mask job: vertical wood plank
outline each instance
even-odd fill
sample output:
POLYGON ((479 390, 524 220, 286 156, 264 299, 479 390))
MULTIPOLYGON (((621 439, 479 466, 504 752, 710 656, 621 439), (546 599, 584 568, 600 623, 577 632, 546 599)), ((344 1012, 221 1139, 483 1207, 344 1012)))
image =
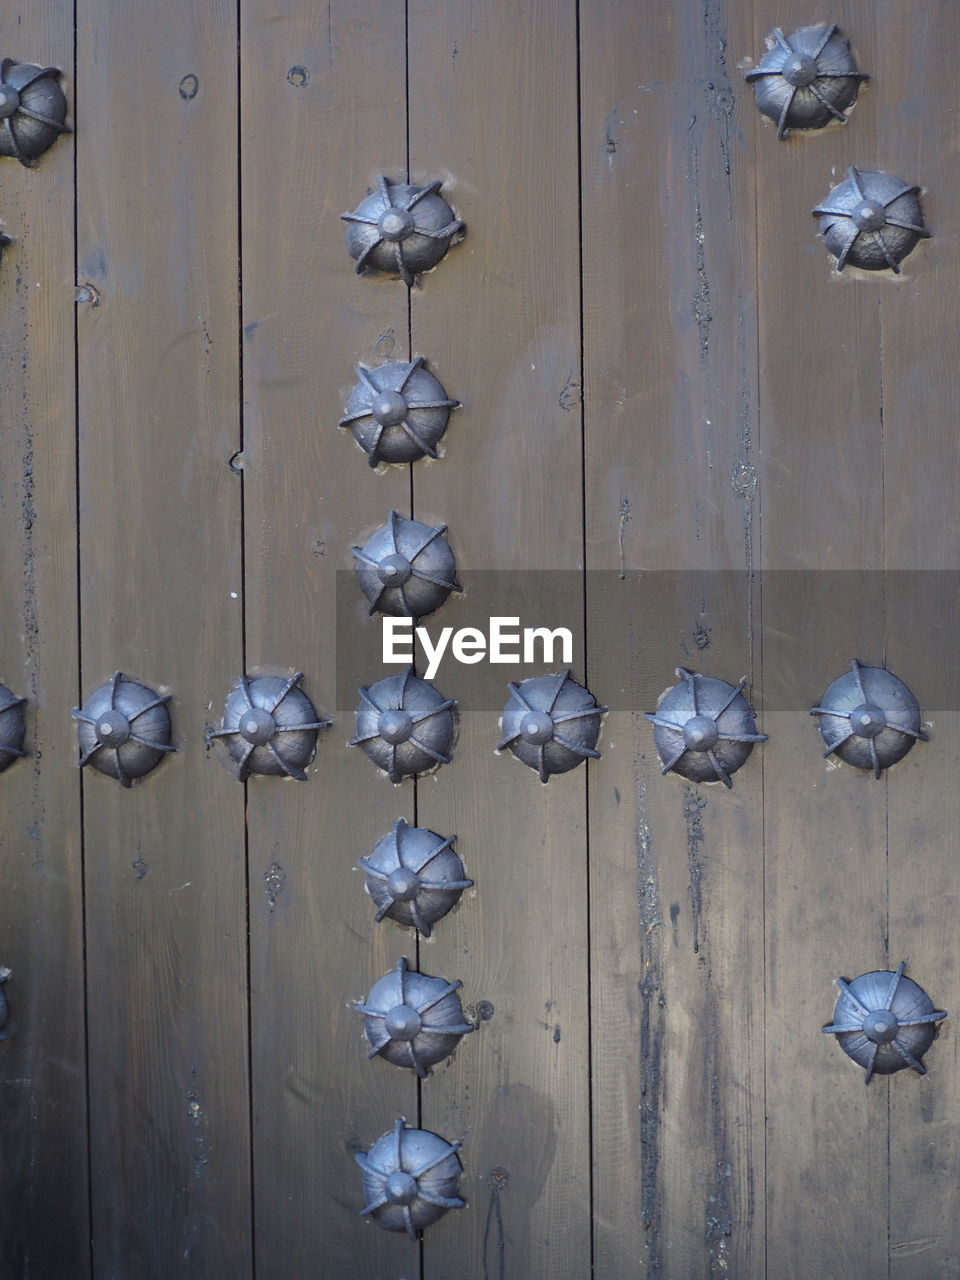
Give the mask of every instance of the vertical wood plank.
POLYGON ((229 462, 238 445, 236 162, 236 14, 230 3, 198 7, 174 0, 154 23, 140 6, 84 5, 78 43, 81 124, 78 130, 79 272, 99 293, 99 304, 83 310, 79 329, 80 533, 82 683, 84 696, 118 669, 170 695, 176 754, 128 791, 91 768, 84 772, 94 1254, 97 1274, 145 1276, 249 1274, 251 1259, 245 893, 242 795, 204 746, 204 722, 215 717, 241 656, 240 490, 229 462))
MULTIPOLYGON (((4 817, 0 829, 3 879, 0 962, 14 971, 5 991, 10 1001, 9 1041, 0 1045, 4 1097, 0 1141, 4 1154, 0 1184, 0 1273, 29 1280, 89 1275, 80 785, 75 766, 75 740, 68 713, 77 695, 74 337, 74 159, 72 138, 60 138, 32 170, 9 158, 2 160, 2 226, 13 239, 0 268, 0 528, 0 592, 5 603, 0 622, 0 679, 25 703, 28 759, 15 762, 0 779, 4 817)), ((4 5, 5 57, 62 68, 70 124, 74 121, 73 21, 60 4, 4 5)))

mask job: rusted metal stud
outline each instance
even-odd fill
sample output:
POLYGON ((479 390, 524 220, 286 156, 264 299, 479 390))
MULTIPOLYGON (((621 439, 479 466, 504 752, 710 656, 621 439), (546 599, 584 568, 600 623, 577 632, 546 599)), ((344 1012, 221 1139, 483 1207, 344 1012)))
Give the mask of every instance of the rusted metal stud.
POLYGON ((353 547, 358 582, 370 604, 369 611, 418 619, 433 613, 445 602, 450 593, 461 589, 456 577, 455 557, 445 538, 446 524, 436 527, 400 517, 396 511, 391 511, 385 524, 376 530, 362 547, 353 547))
POLYGON ((457 836, 445 838, 426 828, 409 826, 403 818, 398 818, 391 832, 380 839, 369 856, 360 859, 358 865, 365 873, 367 891, 377 907, 376 922, 388 917, 402 925, 414 927, 424 936, 430 937, 433 924, 445 916, 474 882, 466 877, 462 861, 452 847, 457 836))
POLYGON ((209 738, 222 738, 231 759, 235 763, 237 780, 243 782, 252 774, 266 776, 283 776, 301 781, 306 780, 305 768, 314 757, 319 729, 329 726, 330 721, 319 718, 312 702, 298 686, 304 673, 298 672, 288 678, 265 676, 253 678, 242 674, 226 699, 221 729, 209 731, 209 738))
POLYGON ((462 1142, 449 1142, 431 1131, 409 1127, 401 1116, 392 1132, 384 1135, 365 1153, 357 1153, 355 1158, 362 1172, 365 1207, 360 1211, 362 1216, 370 1215, 379 1228, 391 1231, 404 1231, 415 1241, 418 1232, 441 1217, 450 1209, 464 1207, 464 1202, 457 1194, 462 1167, 458 1154, 462 1142))
POLYGON ((904 976, 905 962, 901 962, 896 971, 870 971, 850 981, 843 978, 836 979, 840 992, 836 1003, 832 1022, 822 1028, 823 1034, 835 1034, 843 1051, 865 1069, 865 1084, 869 1084, 874 1074, 890 1074, 909 1066, 921 1075, 927 1071, 920 1061, 937 1035, 936 1023, 947 1017, 946 1011, 936 1009, 926 992, 915 982, 904 976))
POLYGON ((885 668, 866 666, 853 659, 850 671, 829 685, 819 705, 811 708, 810 713, 819 717, 818 727, 826 747, 824 755, 835 754, 846 763, 861 769, 871 769, 878 780, 882 771, 903 758, 918 740, 925 741, 927 737, 921 727, 921 714, 919 704, 905 684, 885 668))
POLYGON ((565 773, 588 759, 599 759, 601 753, 596 749, 603 714, 609 709, 598 704, 590 692, 571 678, 568 668, 559 673, 529 678, 517 684, 508 683, 510 696, 500 718, 501 737, 495 752, 508 747, 515 756, 539 775, 541 782, 546 783, 552 775, 565 773))
POLYGON ((24 166, 32 167, 39 156, 48 149, 61 133, 70 131, 65 124, 67 106, 65 97, 57 79, 61 74, 60 69, 18 62, 5 57, 0 64, 0 155, 16 157, 24 166))
POLYGON ((452 982, 409 970, 402 957, 395 969, 376 982, 363 1002, 355 1003, 354 1008, 364 1015, 364 1031, 370 1047, 367 1058, 381 1056, 392 1064, 413 1069, 420 1078, 425 1078, 433 1065, 449 1057, 462 1037, 476 1029, 466 1022, 457 992, 463 984, 458 980, 452 982))
POLYGON ((152 771, 165 755, 176 750, 170 741, 171 725, 167 704, 171 695, 160 695, 150 688, 116 672, 112 678, 96 688, 88 697, 81 708, 72 709, 71 714, 78 722, 77 731, 81 754, 80 767, 92 764, 96 770, 116 779, 127 789, 133 781, 152 771))
POLYGON ((370 467, 374 467, 381 463, 409 463, 426 456, 438 458, 437 446, 447 427, 451 411, 459 406, 459 401, 449 398, 442 384, 426 369, 423 356, 408 362, 389 362, 372 368, 359 364, 356 370, 358 379, 349 396, 346 415, 340 419, 339 427, 350 429, 357 443, 367 454, 370 467))
POLYGON ((346 239, 348 252, 356 261, 357 274, 370 269, 399 275, 407 286, 412 286, 417 275, 436 266, 463 229, 463 223, 454 217, 452 209, 438 193, 443 183, 439 179, 423 187, 391 182, 381 174, 376 180, 376 189, 367 196, 352 213, 344 213, 340 217, 347 222, 346 239))
POLYGON ((23 710, 26 699, 17 697, 4 685, 0 684, 0 771, 6 770, 16 759, 24 757, 28 754, 23 748, 25 733, 25 722, 23 710))
POLYGON ((0 965, 0 1041, 11 1039, 11 1034, 5 1030, 9 1016, 9 1006, 5 986, 12 974, 12 970, 8 967, 0 965))
POLYGON ((389 676, 359 690, 360 700, 356 713, 356 734, 347 745, 361 747, 370 759, 396 783, 407 777, 422 774, 450 762, 457 729, 456 700, 446 698, 431 684, 415 676, 411 665, 401 673, 389 676))
POLYGON ((811 211, 819 220, 819 230, 830 252, 836 257, 838 273, 849 264, 867 270, 881 270, 888 268, 899 275, 901 262, 910 253, 921 238, 929 238, 932 233, 925 228, 922 209, 918 197, 921 188, 885 173, 859 170, 851 166, 846 180, 832 189, 824 203, 811 211))
POLYGON ((720 781, 728 788, 732 787, 731 777, 747 760, 755 743, 766 741, 767 735, 757 732, 754 710, 742 693, 746 680, 742 680, 735 686, 725 681, 677 667, 676 674, 681 681, 661 695, 655 713, 645 713, 645 717, 654 724, 654 738, 664 774, 672 771, 689 780, 700 783, 720 781))
POLYGON ((845 124, 847 111, 856 100, 861 82, 871 78, 858 70, 847 39, 835 24, 821 24, 796 30, 788 38, 778 27, 766 41, 767 51, 756 67, 746 73, 745 80, 754 83, 757 108, 776 123, 778 140, 784 138, 789 129, 818 129, 835 120, 845 124))

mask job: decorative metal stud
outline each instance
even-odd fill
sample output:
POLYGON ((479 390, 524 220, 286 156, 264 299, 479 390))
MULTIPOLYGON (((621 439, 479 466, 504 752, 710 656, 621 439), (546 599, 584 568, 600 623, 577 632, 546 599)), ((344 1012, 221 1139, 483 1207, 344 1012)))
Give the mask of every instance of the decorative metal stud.
POLYGON ((762 114, 777 122, 778 139, 783 139, 789 129, 814 129, 823 127, 833 119, 846 124, 846 112, 856 100, 861 82, 871 78, 858 70, 847 40, 835 24, 823 24, 800 29, 786 37, 778 27, 767 40, 767 51, 755 68, 746 73, 745 80, 754 83, 757 106, 762 114))
POLYGON ((364 1195, 367 1202, 360 1215, 370 1215, 380 1229, 405 1232, 415 1241, 418 1231, 437 1220, 450 1209, 464 1207, 464 1202, 457 1194, 462 1165, 457 1153, 462 1145, 460 1141, 450 1142, 430 1131, 408 1127, 401 1117, 394 1130, 381 1138, 365 1153, 357 1153, 355 1158, 362 1171, 364 1195))
POLYGON ((356 1010, 364 1015, 364 1031, 370 1046, 368 1059, 380 1055, 392 1064, 413 1069, 421 1079, 427 1076, 431 1067, 450 1056, 462 1037, 476 1028, 466 1022, 457 992, 462 984, 408 970, 405 959, 401 958, 395 969, 376 982, 363 1002, 355 1004, 356 1010))
POLYGON ((882 771, 903 758, 918 740, 925 741, 927 736, 921 728, 921 714, 919 704, 904 683, 884 668, 866 666, 853 659, 850 671, 829 685, 819 705, 812 707, 810 713, 819 717, 819 730, 826 746, 825 755, 835 754, 846 763, 861 769, 871 769, 878 780, 882 771))
POLYGON ((406 776, 418 775, 450 762, 456 735, 456 700, 446 698, 431 684, 415 676, 411 665, 401 673, 387 677, 359 690, 361 700, 356 712, 356 735, 348 745, 361 747, 370 759, 397 784, 406 776))
POLYGON ((570 678, 569 668, 557 674, 529 678, 518 684, 508 683, 510 697, 500 718, 501 736, 496 752, 508 747, 519 760, 538 772, 541 782, 546 783, 552 775, 567 772, 588 758, 599 759, 601 754, 596 748, 601 726, 601 717, 609 708, 599 705, 589 691, 570 678))
POLYGON ((369 466, 374 467, 379 463, 409 463, 426 456, 436 459, 438 455, 436 446, 446 430, 451 412, 460 402, 449 397, 441 383, 425 368, 423 356, 408 362, 390 362, 372 368, 359 364, 356 371, 359 380, 350 393, 346 414, 339 422, 340 428, 350 428, 355 440, 368 455, 369 466))
POLYGON ((444 536, 447 526, 432 527, 420 522, 403 518, 392 510, 386 523, 373 533, 362 548, 353 546, 358 581, 371 606, 368 611, 419 619, 432 613, 444 603, 451 592, 462 590, 456 578, 455 558, 444 536))
POLYGON ((13 242, 12 238, 1 232, 0 233, 0 261, 2 261, 4 250, 13 242))
POLYGON ((60 69, 18 62, 5 57, 0 64, 0 155, 15 156, 24 166, 32 167, 39 156, 48 149, 61 133, 70 131, 65 124, 67 106, 65 97, 57 79, 61 74, 60 69))
POLYGON ((297 686, 304 673, 298 672, 288 678, 240 676, 225 703, 221 729, 209 731, 209 738, 223 738, 230 757, 235 762, 237 780, 244 783, 251 774, 267 776, 284 776, 302 781, 306 779, 305 767, 315 754, 318 731, 332 722, 320 719, 308 696, 297 686))
POLYGON ((361 858, 358 865, 366 873, 366 890, 377 906, 376 922, 388 917, 402 925, 415 927, 423 936, 430 937, 433 924, 449 912, 473 881, 465 876, 463 863, 452 847, 456 836, 445 839, 425 827, 409 827, 403 818, 398 818, 391 832, 381 839, 368 857, 361 858))
POLYGON ((463 230, 463 223, 455 218, 449 205, 438 194, 443 182, 437 180, 424 187, 391 182, 381 175, 376 178, 377 188, 363 200, 354 212, 340 215, 347 222, 346 239, 348 251, 355 260, 357 274, 369 268, 390 273, 397 273, 408 287, 413 285, 415 276, 434 267, 442 259, 455 236, 463 230))
POLYGON ((831 190, 824 204, 813 209, 811 213, 819 218, 819 230, 829 250, 837 259, 838 273, 848 264, 867 270, 891 269, 896 274, 900 273, 900 262, 910 254, 920 238, 929 238, 932 233, 924 227, 922 208, 917 197, 921 187, 880 172, 860 171, 850 166, 847 179, 831 190))
POLYGON ((170 741, 171 723, 166 704, 171 696, 157 694, 154 690, 116 672, 112 678, 96 688, 79 709, 73 709, 70 714, 78 721, 77 730, 81 754, 80 767, 92 764, 95 769, 116 779, 126 788, 156 767, 165 754, 176 751, 170 741))
POLYGON ((24 757, 28 754, 23 748, 25 733, 25 722, 23 709, 26 699, 17 697, 4 685, 0 684, 0 771, 4 770, 17 759, 24 757))
POLYGON ((937 1034, 936 1023, 948 1016, 946 1011, 935 1009, 932 1001, 918 984, 904 976, 905 962, 901 962, 896 971, 874 971, 864 974, 850 982, 843 978, 836 979, 840 992, 836 1003, 832 1022, 821 1029, 826 1034, 835 1034, 844 1052, 865 1069, 865 1084, 869 1084, 874 1074, 890 1074, 908 1066, 922 1075, 927 1071, 920 1061, 937 1034))
POLYGON ((12 1039, 11 1034, 5 1030, 9 1015, 9 1006, 4 985, 12 975, 12 970, 5 966, 0 966, 0 1041, 12 1039))
POLYGON ((743 695, 746 679, 734 686, 723 680, 703 675, 678 667, 675 672, 681 681, 661 695, 655 713, 645 713, 645 717, 654 724, 654 738, 664 775, 671 771, 697 783, 720 781, 728 788, 732 787, 731 775, 745 763, 756 743, 766 741, 767 735, 757 732, 754 709, 743 695))

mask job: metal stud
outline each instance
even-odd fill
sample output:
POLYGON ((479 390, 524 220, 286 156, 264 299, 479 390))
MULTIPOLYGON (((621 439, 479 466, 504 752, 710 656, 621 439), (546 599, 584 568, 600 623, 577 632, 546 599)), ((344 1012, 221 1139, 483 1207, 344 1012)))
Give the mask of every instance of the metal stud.
POLYGON ((339 426, 351 430, 356 441, 368 455, 369 466, 374 467, 379 463, 409 463, 425 456, 437 459, 437 445, 447 427, 451 411, 459 406, 459 401, 449 398, 443 386, 425 367, 423 356, 408 362, 390 362, 372 368, 359 364, 356 371, 358 379, 349 396, 346 415, 340 419, 339 426))
POLYGON ((821 1029, 826 1034, 835 1034, 844 1052, 865 1069, 865 1084, 869 1084, 874 1074, 890 1074, 909 1066, 921 1075, 927 1071, 920 1061, 937 1034, 936 1023, 948 1016, 945 1011, 935 1009, 932 1001, 918 984, 904 976, 905 962, 901 962, 896 971, 871 971, 849 982, 842 977, 835 980, 841 991, 836 1003, 832 1022, 821 1029))
POLYGON ((5 685, 0 684, 0 771, 4 770, 17 759, 24 757, 28 754, 23 748, 25 733, 25 722, 23 710, 26 700, 15 696, 5 685))
POLYGON ((910 253, 921 238, 930 238, 931 232, 924 227, 922 209, 918 197, 920 187, 882 172, 862 171, 850 166, 847 179, 831 190, 824 204, 813 209, 811 213, 819 218, 819 230, 830 252, 836 257, 838 272, 851 265, 867 270, 891 269, 896 274, 900 273, 900 262, 910 253))
POLYGON ((357 274, 368 268, 399 275, 407 286, 412 286, 417 275, 432 268, 443 258, 454 239, 463 229, 463 223, 455 218, 449 205, 437 194, 443 183, 438 179, 423 187, 391 182, 381 175, 376 178, 377 187, 360 204, 354 212, 340 215, 347 222, 346 239, 348 251, 355 260, 357 274))
POLYGON ((783 139, 789 129, 814 129, 823 127, 833 120, 845 123, 847 111, 856 100, 861 82, 870 78, 858 70, 848 42, 835 24, 822 24, 797 30, 788 37, 778 27, 767 40, 767 51, 755 68, 746 73, 745 80, 754 83, 757 106, 762 114, 777 122, 777 139, 783 139))
POLYGON ((425 827, 409 827, 403 818, 398 818, 391 832, 380 839, 369 856, 360 859, 358 865, 365 873, 367 891, 377 907, 376 922, 388 917, 400 924, 415 927, 423 936, 430 937, 434 924, 449 912, 473 881, 465 876, 463 863, 452 847, 456 836, 445 839, 425 827))
POLYGON ((401 673, 387 677, 359 690, 361 700, 356 712, 356 735, 348 745, 361 747, 370 759, 396 783, 407 777, 433 770, 440 765, 449 763, 456 736, 456 701, 445 697, 431 684, 415 676, 410 665, 401 673))
POLYGON ((728 788, 732 787, 731 775, 745 763, 756 743, 766 741, 767 735, 757 732, 754 709, 741 693, 747 682, 744 678, 735 686, 719 678, 707 677, 683 668, 676 668, 680 682, 661 695, 655 713, 645 713, 645 717, 654 724, 654 738, 664 774, 672 771, 692 781, 700 783, 720 781, 728 788))
POLYGON ((92 764, 96 770, 116 779, 127 789, 132 782, 153 770, 165 754, 176 751, 170 741, 171 723, 166 704, 171 698, 116 672, 112 678, 96 688, 88 697, 81 708, 72 709, 71 714, 78 722, 77 731, 81 754, 80 767, 92 764))
POLYGON ((235 761, 237 781, 245 782, 251 774, 266 776, 283 776, 303 781, 307 776, 303 769, 313 759, 319 730, 332 722, 320 718, 308 696, 297 686, 304 673, 298 672, 288 678, 240 676, 225 703, 221 729, 209 731, 209 738, 223 738, 231 760, 235 761))
POLYGON ((412 1068, 421 1079, 427 1076, 431 1067, 450 1056, 462 1037, 476 1029, 466 1022, 457 992, 462 984, 408 970, 405 959, 401 958, 395 969, 375 983, 364 1001, 353 1005, 363 1015, 365 1035, 370 1046, 368 1058, 380 1056, 395 1065, 412 1068))
POLYGON ((367 1202, 360 1215, 370 1215, 380 1229, 405 1232, 412 1239, 416 1240, 418 1231, 437 1220, 450 1209, 463 1207, 465 1202, 457 1195, 459 1179, 463 1171, 459 1157, 460 1141, 450 1143, 433 1132, 409 1127, 401 1116, 392 1132, 384 1135, 365 1153, 357 1153, 355 1158, 362 1171, 364 1196, 367 1202))
POLYGON ((9 1006, 5 988, 6 983, 12 975, 12 970, 5 966, 0 965, 0 1041, 12 1039, 11 1034, 5 1030, 9 1016, 9 1006))
POLYGON ((38 66, 5 58, 0 63, 0 155, 14 156, 25 166, 32 167, 39 156, 48 149, 61 133, 69 131, 65 123, 67 106, 65 97, 57 79, 62 73, 58 68, 38 66))
POLYGON ((871 769, 878 780, 882 771, 903 758, 918 740, 925 741, 927 736, 921 728, 921 714, 919 704, 904 683, 884 668, 866 666, 853 659, 850 671, 829 685, 819 705, 811 708, 810 713, 819 717, 819 730, 826 746, 825 755, 835 754, 846 763, 861 769, 871 769))
POLYGON ((0 261, 2 261, 4 250, 13 242, 12 238, 0 231, 0 261))
POLYGON ((457 580, 455 558, 445 538, 446 524, 436 527, 400 517, 396 511, 391 511, 385 524, 376 530, 362 547, 353 547, 358 581, 370 604, 369 611, 418 619, 431 614, 445 602, 451 592, 462 590, 457 580))
POLYGON ((537 771, 542 783, 547 783, 552 775, 567 772, 588 759, 600 759, 600 752, 595 748, 600 732, 602 715, 609 709, 598 704, 591 692, 570 678, 569 668, 557 674, 529 678, 517 684, 508 683, 510 697, 500 717, 501 738, 495 750, 499 752, 506 747, 527 766, 537 771))

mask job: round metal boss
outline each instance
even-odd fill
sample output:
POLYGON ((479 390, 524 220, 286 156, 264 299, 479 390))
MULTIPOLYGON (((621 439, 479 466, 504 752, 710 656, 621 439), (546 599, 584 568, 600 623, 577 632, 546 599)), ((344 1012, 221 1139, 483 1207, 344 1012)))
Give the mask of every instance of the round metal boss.
POLYGON ((57 79, 62 74, 58 68, 37 66, 5 58, 0 63, 0 155, 16 157, 24 166, 32 166, 40 155, 47 150, 62 132, 68 132, 65 122, 67 106, 65 97, 57 79))
POLYGON ((747 761, 755 743, 766 741, 766 735, 757 732, 754 708, 741 693, 747 681, 742 680, 735 686, 721 679, 701 675, 683 668, 676 668, 680 682, 661 695, 655 713, 645 713, 645 717, 654 724, 654 739, 664 774, 672 771, 692 781, 700 783, 719 781, 732 788, 731 776, 747 761))
POLYGON ((0 233, 0 261, 2 261, 4 250, 13 242, 12 238, 1 232, 0 233))
POLYGON ((926 1072, 921 1060, 937 1034, 936 1023, 948 1016, 945 1011, 935 1009, 932 1001, 918 984, 904 976, 905 962, 901 962, 896 971, 871 971, 849 982, 843 978, 836 979, 840 992, 836 1003, 832 1022, 821 1029, 825 1034, 835 1034, 844 1052, 865 1069, 865 1083, 869 1084, 874 1074, 889 1074, 909 1066, 922 1075, 926 1072))
POLYGON ((354 1006, 364 1017, 364 1031, 370 1047, 367 1058, 381 1056, 393 1064, 414 1069, 420 1078, 426 1078, 432 1066, 450 1056, 463 1036, 475 1029, 464 1020, 461 1003, 456 993, 462 984, 408 970, 405 960, 401 958, 396 969, 376 982, 363 1002, 354 1006))
POLYGON ((456 735, 456 700, 446 698, 431 684, 415 676, 411 665, 401 673, 387 677, 359 690, 361 700, 356 712, 356 734, 348 744, 361 747, 370 759, 397 784, 406 776, 418 775, 450 762, 456 735))
POLYGON ((409 827, 403 818, 398 818, 390 833, 380 839, 369 856, 360 859, 358 865, 365 873, 367 891, 377 907, 376 922, 388 917, 400 924, 414 927, 423 935, 429 937, 434 924, 449 912, 473 881, 466 877, 462 861, 452 847, 456 836, 445 839, 425 827, 409 827))
POLYGON ((356 261, 356 272, 361 273, 368 268, 399 275, 407 286, 412 286, 416 275, 432 268, 443 258, 454 238, 463 228, 463 223, 455 218, 449 205, 438 195, 442 182, 437 180, 423 187, 391 182, 381 175, 376 178, 377 188, 362 201, 354 212, 340 215, 347 222, 346 239, 348 252, 356 261))
POLYGON ((529 678, 517 684, 508 683, 510 697, 500 717, 501 738, 495 750, 499 751, 506 747, 527 766, 537 771, 542 783, 547 783, 551 775, 568 772, 588 758, 599 759, 601 754, 596 748, 601 726, 601 718, 608 708, 598 705, 591 693, 572 679, 568 668, 557 674, 529 678))
POLYGON ((863 171, 850 166, 847 179, 831 190, 824 204, 813 209, 811 213, 819 218, 819 230, 829 250, 837 259, 838 272, 851 265, 867 270, 890 269, 899 274, 901 261, 910 253, 921 238, 929 238, 932 234, 924 226, 922 209, 918 197, 920 187, 884 173, 863 171))
POLYGON ((4 770, 17 759, 28 755, 23 746, 25 735, 25 722, 23 710, 26 699, 17 697, 4 685, 0 684, 0 771, 4 770))
POLYGON ((166 754, 176 750, 170 741, 171 723, 166 705, 171 695, 160 695, 150 688, 117 673, 89 695, 81 708, 72 710, 71 715, 78 721, 77 730, 81 754, 80 767, 92 764, 95 769, 116 779, 125 787, 151 771, 166 754))
POLYGON ((458 1154, 460 1141, 450 1143, 433 1132, 409 1127, 401 1117, 394 1130, 380 1138, 366 1153, 357 1153, 355 1158, 362 1171, 364 1196, 367 1202, 360 1215, 370 1215, 380 1228, 392 1231, 405 1231, 414 1240, 418 1231, 435 1221, 450 1209, 464 1207, 464 1202, 457 1194, 462 1167, 458 1154))
POLYGON ((369 368, 361 364, 355 369, 359 380, 349 395, 346 415, 340 419, 339 426, 351 430, 355 440, 368 455, 369 466, 374 467, 379 463, 409 463, 425 456, 438 458, 437 445, 446 430, 451 412, 460 402, 448 397, 442 385, 424 366, 423 357, 417 357, 409 362, 392 362, 369 368))
POLYGON ((819 129, 834 120, 846 123, 846 112, 856 100, 861 82, 870 78, 858 70, 848 42, 835 24, 822 24, 797 30, 788 37, 778 27, 767 40, 767 51, 755 68, 746 73, 746 81, 754 83, 757 106, 761 113, 777 123, 777 138, 782 139, 789 129, 819 129))
POLYGON ((226 699, 221 729, 209 732, 209 738, 222 738, 231 759, 235 762, 237 779, 243 783, 250 775, 281 776, 306 781, 305 767, 313 759, 319 729, 327 727, 331 721, 320 719, 310 699, 297 686, 303 673, 298 672, 288 678, 266 676, 253 678, 243 674, 226 699))
POLYGON ((846 763, 861 769, 872 769, 876 778, 880 778, 882 770, 902 759, 918 740, 927 740, 921 726, 921 714, 919 704, 904 683, 884 668, 866 666, 853 659, 850 671, 830 684, 819 704, 810 713, 819 717, 819 729, 826 747, 824 755, 835 754, 846 763))
POLYGON ((386 523, 373 533, 362 548, 352 547, 359 585, 370 603, 369 611, 418 619, 432 613, 444 603, 451 592, 462 590, 457 580, 455 558, 444 536, 447 526, 432 527, 420 522, 403 518, 392 510, 386 523))

